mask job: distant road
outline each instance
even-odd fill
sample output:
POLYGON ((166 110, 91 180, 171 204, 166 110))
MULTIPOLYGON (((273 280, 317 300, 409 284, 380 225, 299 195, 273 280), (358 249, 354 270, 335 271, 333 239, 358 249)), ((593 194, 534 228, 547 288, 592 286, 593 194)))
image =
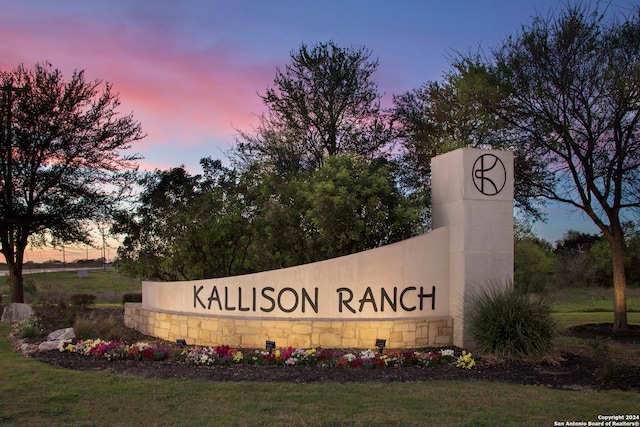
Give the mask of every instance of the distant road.
MULTIPOLYGON (((113 269, 112 265, 105 267, 78 267, 56 268, 25 268, 23 271, 23 275, 27 274, 46 273, 66 271, 89 270, 113 269)), ((7 270, 0 270, 0 277, 5 276, 9 274, 7 270)))

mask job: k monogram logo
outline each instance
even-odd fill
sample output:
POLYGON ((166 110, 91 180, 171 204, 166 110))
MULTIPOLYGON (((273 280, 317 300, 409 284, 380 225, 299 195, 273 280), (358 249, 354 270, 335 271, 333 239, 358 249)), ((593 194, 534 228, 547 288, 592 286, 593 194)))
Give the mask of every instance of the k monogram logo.
POLYGON ((481 155, 474 163, 472 174, 475 187, 484 195, 491 196, 498 194, 504 188, 506 181, 506 169, 502 161, 497 156, 490 154, 481 155))

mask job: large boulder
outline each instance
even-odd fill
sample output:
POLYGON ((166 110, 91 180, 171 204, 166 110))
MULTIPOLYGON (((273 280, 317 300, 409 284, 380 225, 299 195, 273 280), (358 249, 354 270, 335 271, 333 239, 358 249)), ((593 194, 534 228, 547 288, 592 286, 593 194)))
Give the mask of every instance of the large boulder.
POLYGON ((5 323, 13 323, 20 322, 33 316, 34 312, 31 306, 27 304, 23 303, 12 303, 5 308, 1 318, 0 322, 5 323))

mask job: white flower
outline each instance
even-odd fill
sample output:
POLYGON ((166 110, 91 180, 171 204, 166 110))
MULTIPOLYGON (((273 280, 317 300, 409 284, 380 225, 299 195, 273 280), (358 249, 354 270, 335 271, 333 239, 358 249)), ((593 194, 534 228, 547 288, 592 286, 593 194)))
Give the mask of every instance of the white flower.
POLYGON ((454 357, 454 350, 452 349, 442 349, 440 352, 442 357, 454 357))
POLYGON ((293 357, 289 357, 285 362, 286 365, 295 365, 297 363, 297 359, 293 357))
POLYGON ((367 349, 361 353, 361 358, 364 359, 374 359, 376 356, 375 351, 374 353, 371 349, 367 349))
POLYGON ((58 350, 61 352, 63 352, 67 350, 67 346, 71 343, 71 340, 63 340, 58 343, 58 350))

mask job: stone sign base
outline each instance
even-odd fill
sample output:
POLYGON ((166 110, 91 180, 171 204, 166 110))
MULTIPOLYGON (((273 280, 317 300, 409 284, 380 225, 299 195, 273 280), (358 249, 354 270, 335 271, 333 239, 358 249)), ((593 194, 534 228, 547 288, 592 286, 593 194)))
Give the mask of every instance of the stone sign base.
POLYGON ((245 348, 263 348, 266 340, 275 341, 278 347, 317 348, 374 348, 376 339, 386 339, 386 348, 413 348, 449 346, 453 344, 453 318, 406 319, 361 321, 329 320, 324 321, 312 320, 276 320, 209 317, 152 311, 144 309, 140 303, 126 303, 125 308, 125 325, 143 333, 169 341, 185 339, 187 344, 205 346, 227 345, 245 348))

